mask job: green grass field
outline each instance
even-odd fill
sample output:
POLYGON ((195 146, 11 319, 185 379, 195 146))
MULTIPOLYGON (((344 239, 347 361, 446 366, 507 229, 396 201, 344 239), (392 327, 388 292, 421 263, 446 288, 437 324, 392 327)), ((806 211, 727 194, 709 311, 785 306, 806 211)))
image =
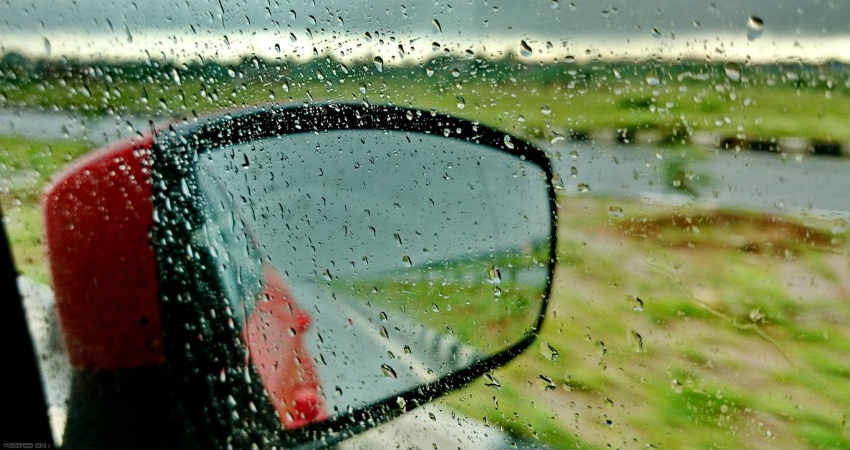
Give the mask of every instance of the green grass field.
POLYGON ((741 212, 655 206, 611 198, 561 198, 559 262, 550 310, 536 348, 492 374, 499 386, 485 378, 443 400, 442 404, 524 436, 535 437, 556 448, 582 447, 671 448, 846 448, 848 444, 848 399, 850 395, 850 322, 847 222, 794 219, 741 212))
POLYGON ((83 141, 67 140, 35 140, 12 136, 0 136, 0 178, 8 181, 0 186, 0 206, 5 214, 3 218, 10 241, 16 265, 20 272, 42 283, 49 283, 49 275, 44 256, 42 215, 39 206, 39 198, 42 190, 51 175, 68 163, 91 149, 91 145, 83 141))
POLYGON ((674 143, 697 130, 766 141, 791 136, 842 142, 850 139, 850 101, 847 66, 827 67, 801 66, 789 69, 756 66, 736 69, 740 76, 730 78, 722 64, 684 64, 676 66, 657 64, 526 65, 509 61, 433 60, 424 67, 387 68, 378 73, 369 65, 346 67, 328 59, 302 65, 266 66, 261 62, 234 67, 228 76, 181 75, 179 68, 164 67, 146 76, 128 74, 129 70, 103 63, 90 70, 63 77, 55 75, 69 68, 53 68, 49 75, 0 80, 0 107, 57 109, 89 115, 127 113, 150 117, 187 117, 221 109, 271 103, 308 102, 324 100, 387 103, 442 111, 476 120, 528 137, 554 139, 569 133, 584 133, 599 129, 658 130, 667 142, 674 143))

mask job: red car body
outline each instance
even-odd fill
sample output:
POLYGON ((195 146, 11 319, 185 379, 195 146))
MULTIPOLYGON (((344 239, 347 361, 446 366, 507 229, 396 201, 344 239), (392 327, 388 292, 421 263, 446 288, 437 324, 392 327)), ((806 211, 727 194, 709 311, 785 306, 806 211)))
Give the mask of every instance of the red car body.
MULTIPOLYGON (((58 312, 71 365, 77 370, 103 371, 166 364, 166 356, 163 350, 155 255, 150 242, 149 232, 153 223, 151 176, 151 150, 154 140, 152 133, 123 140, 93 152, 64 170, 46 190, 43 201, 46 242, 58 312)), ((327 417, 314 364, 304 345, 303 334, 310 322, 310 316, 295 304, 281 276, 267 264, 262 292, 243 327, 243 338, 255 367, 285 428, 296 428, 327 417)))

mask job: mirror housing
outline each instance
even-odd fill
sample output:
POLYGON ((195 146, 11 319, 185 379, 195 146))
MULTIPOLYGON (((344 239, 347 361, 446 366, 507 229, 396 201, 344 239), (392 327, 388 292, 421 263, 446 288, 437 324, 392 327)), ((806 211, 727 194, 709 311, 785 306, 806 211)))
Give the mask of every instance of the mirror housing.
MULTIPOLYGON (((73 440, 82 434, 66 431, 66 444, 115 444, 133 438, 128 426, 136 425, 140 442, 145 442, 145 423, 164 429, 158 422, 180 420, 165 439, 205 447, 282 445, 286 447, 325 446, 378 425, 464 385, 519 355, 532 343, 542 324, 551 286, 556 245, 555 200, 551 165, 544 153, 523 140, 476 123, 436 113, 390 106, 324 104, 304 106, 262 108, 173 125, 154 135, 124 141, 94 153, 65 171, 48 189, 44 202, 48 245, 60 317, 75 369, 89 374, 89 388, 83 386, 78 404, 89 405, 86 417, 116 431, 115 439, 105 439, 106 434, 73 440), (262 296, 273 301, 256 309, 285 307, 277 312, 267 309, 268 316, 280 319, 277 330, 300 330, 278 337, 297 357, 303 375, 298 383, 287 382, 268 367, 274 362, 271 356, 263 363, 263 346, 256 343, 263 330, 251 326, 252 315, 230 309, 222 300, 223 284, 215 269, 217 260, 193 242, 193 232, 204 224, 195 172, 206 149, 286 135, 322 133, 335 130, 385 130, 440 137, 496 150, 538 168, 545 178, 546 218, 549 224, 545 281, 539 305, 525 333, 507 347, 393 395, 330 416, 301 332, 309 327, 310 313, 299 313, 284 281, 268 283, 262 296), (121 401, 101 405, 92 398, 123 396, 130 388, 141 392, 151 405, 129 415, 108 410, 121 401), (102 389, 102 377, 144 368, 145 377, 125 376, 107 392, 102 389), (155 412, 166 402, 178 402, 172 417, 155 412), (248 324, 239 324, 238 314, 249 317, 248 324)), ((266 281, 276 277, 265 267, 266 281)))
POLYGON ((525 141, 482 125, 446 115, 397 107, 347 104, 322 104, 304 106, 263 108, 175 127, 159 136, 154 146, 154 222, 152 240, 157 256, 163 324, 167 359, 183 377, 181 391, 186 397, 185 403, 202 405, 205 412, 197 417, 201 434, 209 437, 213 445, 230 443, 235 435, 245 439, 236 445, 279 440, 285 446, 308 445, 317 439, 328 445, 377 425, 462 386, 488 371, 505 364, 530 346, 542 325, 550 290, 556 244, 555 201, 551 164, 544 153, 525 141), (545 174, 549 229, 548 258, 545 262, 546 278, 539 310, 525 335, 503 350, 439 377, 365 406, 348 410, 322 421, 308 421, 289 428, 284 417, 277 422, 268 401, 257 401, 257 392, 263 392, 263 374, 256 374, 256 365, 246 365, 250 349, 239 345, 204 345, 209 335, 214 342, 240 342, 238 327, 209 318, 233 313, 216 296, 221 283, 211 269, 217 263, 207 253, 192 245, 194 233, 204 226, 200 188, 197 181, 196 167, 212 149, 249 143, 285 135, 323 133, 335 130, 384 130, 436 136, 481 145, 512 155, 537 167, 545 174), (252 405, 259 413, 249 412, 243 405, 252 405), (253 426, 246 426, 246 416, 251 418, 253 426), (208 307, 221 309, 208 315, 208 307), (203 329, 188 325, 203 323, 203 329))

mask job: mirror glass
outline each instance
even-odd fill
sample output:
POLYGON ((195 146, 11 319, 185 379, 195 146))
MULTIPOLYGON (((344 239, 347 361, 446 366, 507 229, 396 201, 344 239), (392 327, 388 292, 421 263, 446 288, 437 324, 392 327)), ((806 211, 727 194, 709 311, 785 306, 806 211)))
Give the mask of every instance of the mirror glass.
POLYGON ((253 361, 286 428, 295 428, 388 398, 451 373, 512 346, 533 329, 547 288, 551 220, 546 173, 536 165, 500 150, 444 136, 387 130, 343 130, 285 135, 210 150, 199 156, 197 179, 204 205, 205 222, 194 238, 213 254, 232 313, 239 321, 253 361))

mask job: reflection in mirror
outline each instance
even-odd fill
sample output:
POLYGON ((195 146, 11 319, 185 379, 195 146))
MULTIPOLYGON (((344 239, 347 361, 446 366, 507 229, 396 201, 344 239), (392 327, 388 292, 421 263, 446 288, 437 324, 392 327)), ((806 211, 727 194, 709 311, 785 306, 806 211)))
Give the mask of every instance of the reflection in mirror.
POLYGON ((294 428, 383 400, 456 371, 511 346, 532 330, 538 318, 547 286, 550 236, 548 181, 543 170, 523 159, 489 147, 434 135, 382 130, 344 130, 287 135, 212 150, 199 157, 198 183, 205 200, 206 223, 197 234, 222 264, 217 268, 234 314, 239 320, 254 363, 286 428, 294 428))

